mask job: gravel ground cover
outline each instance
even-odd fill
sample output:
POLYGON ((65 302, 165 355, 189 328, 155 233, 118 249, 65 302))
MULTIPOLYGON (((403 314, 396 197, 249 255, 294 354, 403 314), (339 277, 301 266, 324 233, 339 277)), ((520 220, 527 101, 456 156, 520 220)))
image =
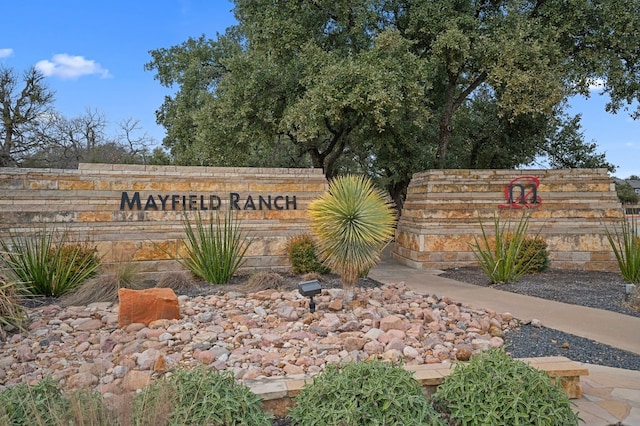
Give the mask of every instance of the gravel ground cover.
MULTIPOLYGON (((630 316, 640 317, 640 313, 627 305, 625 298, 625 282, 620 273, 596 271, 580 271, 551 269, 541 273, 525 275, 515 282, 492 287, 501 290, 566 303, 611 311, 630 316)), ((515 357, 565 356, 575 361, 627 369, 640 370, 640 355, 608 346, 591 340, 546 327, 535 327, 530 324, 522 324, 517 329, 508 331, 504 337, 507 350, 515 357)), ((491 282, 480 268, 476 267, 448 269, 440 276, 475 285, 487 287, 492 286, 491 282)), ((322 277, 322 287, 327 288, 340 288, 341 284, 338 276, 329 274, 322 277)), ((303 281, 304 277, 292 275, 283 276, 283 288, 295 289, 298 282, 303 281)), ((382 284, 370 279, 361 279, 357 285, 361 287, 374 287, 382 284)), ((239 277, 231 286, 243 285, 245 278, 239 277)), ((544 324, 544 317, 540 318, 544 324)))
MULTIPOLYGON (((494 286, 496 289, 572 304, 611 311, 630 316, 640 317, 640 313, 625 304, 625 282, 618 273, 606 272, 556 270, 552 269, 541 273, 526 275, 516 282, 494 286)), ((522 324, 518 329, 512 330, 505 334, 505 343, 509 352, 515 357, 565 356, 575 361, 627 369, 640 370, 640 355, 608 346, 594 341, 545 327, 536 328, 529 324, 522 324)), ((490 282, 481 269, 472 267, 446 270, 441 276, 463 282, 481 286, 491 286, 490 282)))
MULTIPOLYGON (((617 312, 629 316, 640 316, 637 312, 625 305, 624 282, 618 274, 612 273, 551 270, 544 273, 522 277, 517 283, 498 286, 499 290, 510 291, 537 297, 617 312)), ((583 338, 544 327, 535 327, 530 324, 521 324, 515 327, 509 327, 503 336, 508 352, 516 357, 565 356, 576 361, 627 369, 640 370, 640 355, 624 351, 583 338)), ((223 294, 227 292, 248 293, 261 290, 250 286, 247 277, 238 277, 228 286, 214 286, 198 283, 194 283, 178 293, 193 297, 204 297, 208 294, 223 294)), ((489 286, 489 281, 479 268, 461 268, 445 271, 442 276, 476 285, 489 286)), ((296 290, 299 282, 309 277, 291 275, 284 277, 277 290, 281 291, 296 290)), ((339 276, 326 275, 321 277, 322 287, 327 288, 340 288, 339 276)), ((372 289, 382 285, 371 279, 361 279, 358 284, 359 287, 372 289)), ((53 299, 32 300, 32 307, 52 304, 58 302, 53 299)), ((273 424, 279 426, 288 424, 285 419, 275 419, 273 424)), ((544 317, 540 318, 544 324, 544 317)))

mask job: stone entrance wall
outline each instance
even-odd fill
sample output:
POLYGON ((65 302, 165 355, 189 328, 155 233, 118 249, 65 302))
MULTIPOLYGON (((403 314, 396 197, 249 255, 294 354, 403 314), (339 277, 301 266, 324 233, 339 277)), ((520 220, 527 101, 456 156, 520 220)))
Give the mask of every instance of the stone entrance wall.
POLYGON ((195 220, 198 210, 207 220, 212 211, 228 212, 230 208, 240 221, 241 229, 254 238, 246 256, 245 268, 286 270, 290 267, 284 251, 288 237, 309 231, 306 209, 310 201, 323 193, 329 187, 322 171, 317 169, 280 169, 192 167, 93 164, 81 164, 77 170, 29 169, 0 168, 0 235, 26 235, 45 227, 67 232, 71 241, 88 241, 96 245, 104 262, 136 262, 142 272, 159 272, 181 268, 172 258, 184 251, 184 215, 195 220))
POLYGON ((530 213, 529 234, 539 233, 547 241, 552 267, 565 269, 617 271, 618 267, 605 233, 605 226, 614 230, 623 217, 621 205, 617 197, 614 184, 605 169, 564 169, 560 170, 433 170, 415 174, 408 189, 408 194, 398 225, 393 256, 398 261, 411 267, 441 269, 477 265, 469 244, 481 235, 480 220, 487 231, 493 232, 494 216, 499 215, 502 219, 520 217, 523 211, 530 213))

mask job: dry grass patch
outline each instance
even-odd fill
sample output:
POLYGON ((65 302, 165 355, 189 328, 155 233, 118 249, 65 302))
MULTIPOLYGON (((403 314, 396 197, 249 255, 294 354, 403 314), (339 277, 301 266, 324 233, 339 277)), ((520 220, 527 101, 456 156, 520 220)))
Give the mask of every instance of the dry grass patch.
POLYGON ((61 298, 61 306, 85 306, 92 303, 105 302, 110 302, 114 303, 118 301, 118 289, 125 288, 137 290, 147 288, 135 266, 131 264, 118 264, 113 270, 103 273, 97 277, 89 280, 83 284, 74 292, 61 298))

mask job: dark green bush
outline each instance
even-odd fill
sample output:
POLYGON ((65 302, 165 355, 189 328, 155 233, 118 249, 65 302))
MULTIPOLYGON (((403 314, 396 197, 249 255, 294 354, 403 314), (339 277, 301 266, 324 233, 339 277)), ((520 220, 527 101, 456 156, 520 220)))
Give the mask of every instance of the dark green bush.
POLYGON ((299 274, 304 274, 314 272, 325 274, 330 272, 330 268, 320 263, 317 254, 317 247, 312 237, 308 234, 302 234, 291 238, 290 238, 287 245, 287 253, 294 273, 299 274))
POLYGON ((86 275, 86 279, 96 276, 96 271, 100 263, 97 252, 97 248, 86 243, 68 243, 57 247, 55 246, 50 248, 48 257, 51 262, 59 262, 59 265, 68 265, 67 267, 69 276, 78 276, 83 274, 85 270, 91 271, 86 275))
POLYGON ((311 426, 336 425, 345 426, 374 425, 441 425, 445 424, 424 395, 421 387, 412 374, 401 367, 378 361, 367 361, 358 363, 348 363, 341 367, 329 365, 326 371, 315 377, 312 383, 306 385, 295 399, 295 405, 288 414, 294 425, 311 426))
POLYGON ((525 236, 520 250, 516 258, 516 262, 524 265, 528 273, 534 272, 541 272, 548 269, 549 265, 548 250, 547 251, 548 246, 546 242, 542 237, 538 236, 533 237, 525 236))
POLYGON ((443 384, 439 386, 433 397, 434 402, 441 411, 449 414, 452 420, 461 425, 546 425, 550 426, 561 425, 565 426, 578 424, 579 418, 572 410, 572 405, 566 394, 558 387, 552 384, 548 375, 520 361, 511 359, 503 350, 495 349, 472 358, 468 363, 457 365, 453 373, 446 377, 443 384))
POLYGON ((271 425, 270 415, 262 411, 260 400, 247 386, 237 383, 230 372, 220 373, 214 370, 200 367, 189 371, 179 370, 166 380, 157 380, 134 397, 132 424, 143 426, 150 425, 158 426, 169 425, 215 425, 220 426, 241 425, 250 426, 271 425))

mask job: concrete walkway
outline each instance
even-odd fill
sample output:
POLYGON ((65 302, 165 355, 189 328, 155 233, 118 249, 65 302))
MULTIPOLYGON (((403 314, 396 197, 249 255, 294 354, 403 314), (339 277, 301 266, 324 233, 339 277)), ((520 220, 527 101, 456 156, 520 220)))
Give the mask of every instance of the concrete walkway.
MULTIPOLYGON (((640 318, 589 308, 541 299, 455 281, 438 276, 439 270, 413 269, 400 264, 386 256, 382 262, 369 272, 369 277, 383 283, 395 283, 402 282, 415 291, 446 296, 459 302, 467 303, 478 308, 489 308, 501 313, 509 312, 516 318, 523 320, 540 319, 544 326, 586 338, 640 355, 640 318)), ((633 371, 588 364, 584 364, 589 370, 589 376, 582 378, 583 397, 574 401, 581 417, 588 426, 601 426, 621 423, 627 426, 640 426, 640 371, 633 371)))

